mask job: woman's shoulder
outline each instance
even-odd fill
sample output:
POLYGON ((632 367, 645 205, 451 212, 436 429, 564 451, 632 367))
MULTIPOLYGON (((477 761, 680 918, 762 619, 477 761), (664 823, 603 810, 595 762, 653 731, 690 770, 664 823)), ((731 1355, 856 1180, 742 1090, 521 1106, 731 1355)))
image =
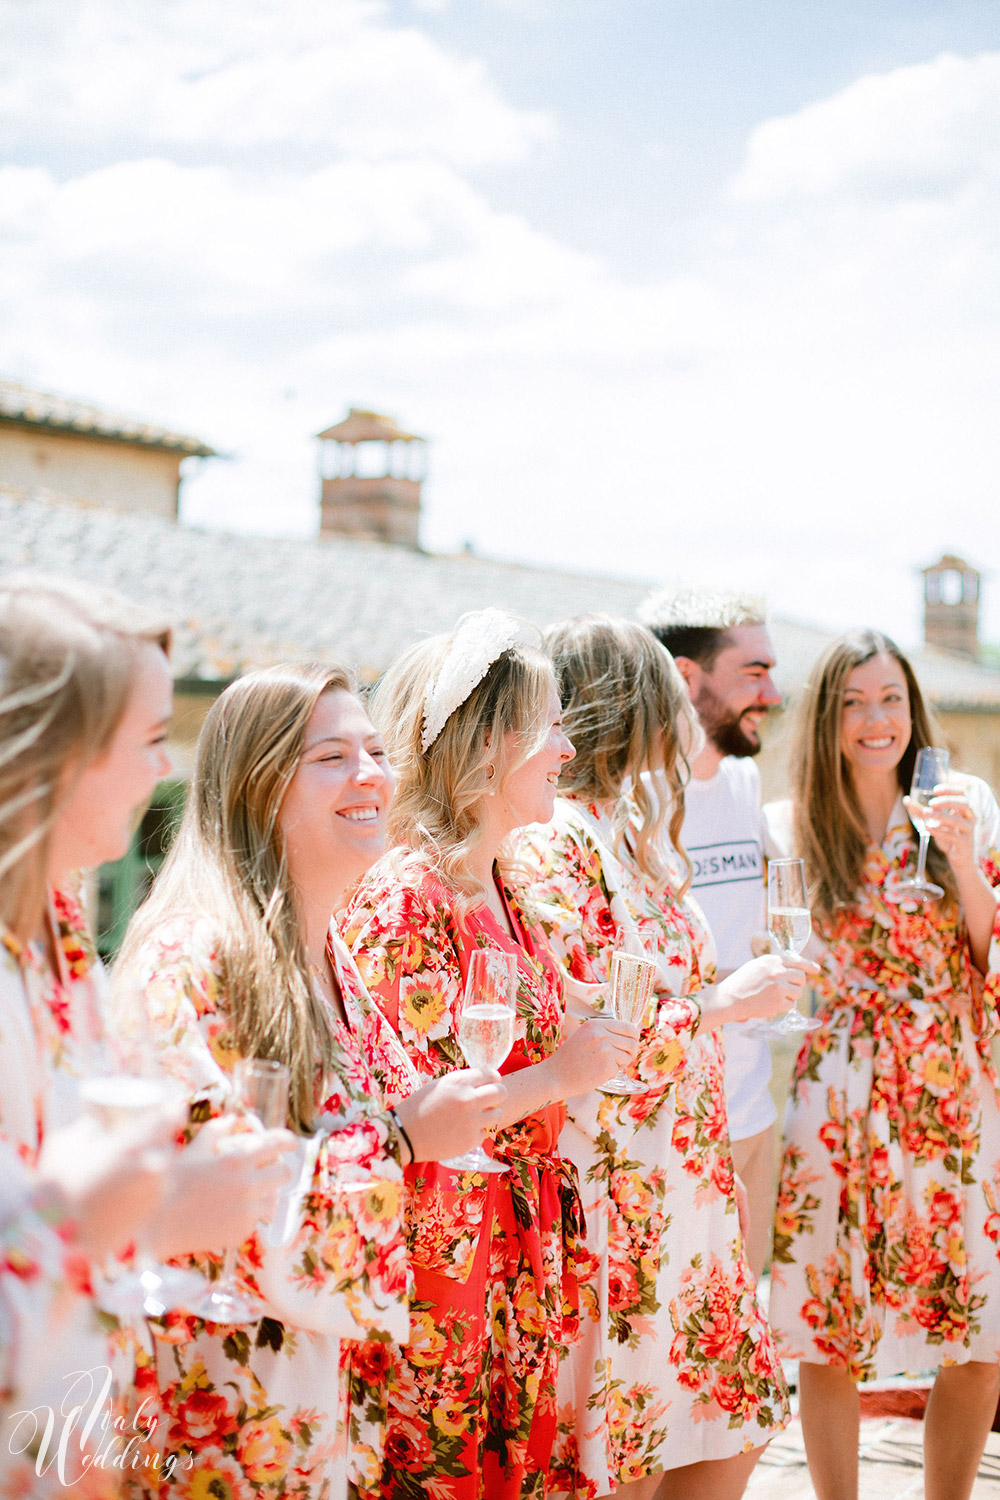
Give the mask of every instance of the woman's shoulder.
POLYGON ((378 916, 381 921, 409 921, 430 917, 436 913, 451 910, 455 895, 422 851, 396 849, 388 852, 363 877, 348 904, 341 927, 345 933, 357 931, 369 917, 378 916))
POLYGON ((143 932, 134 951, 134 962, 140 971, 158 973, 171 969, 183 968, 217 975, 221 967, 223 935, 219 924, 203 914, 192 910, 181 910, 165 915, 143 932))

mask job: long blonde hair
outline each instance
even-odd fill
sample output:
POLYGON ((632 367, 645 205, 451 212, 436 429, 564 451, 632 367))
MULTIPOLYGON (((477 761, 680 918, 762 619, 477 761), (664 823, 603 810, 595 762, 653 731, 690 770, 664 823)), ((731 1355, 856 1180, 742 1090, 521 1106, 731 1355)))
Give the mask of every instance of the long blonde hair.
POLYGON ((471 870, 472 855, 481 837, 485 799, 492 790, 502 795, 507 777, 538 748, 552 679, 551 665, 540 649, 518 643, 504 649, 472 692, 449 716, 439 734, 425 751, 422 747, 424 705, 454 637, 445 634, 412 646, 388 671, 372 696, 372 715, 383 736, 387 753, 397 778, 397 789, 389 820, 389 844, 402 846, 389 856, 400 869, 431 866, 460 895, 459 908, 469 909, 484 900, 485 892, 471 870), (507 742, 510 735, 516 736, 513 748, 507 742))
MULTIPOLYGON (((830 919, 838 908, 854 903, 861 885, 869 837, 850 771, 841 751, 843 700, 847 678, 854 669, 885 653, 897 661, 907 686, 912 727, 910 740, 895 771, 900 789, 908 793, 919 748, 942 743, 940 731, 927 707, 910 663, 891 639, 875 630, 864 630, 838 638, 826 649, 815 665, 795 712, 791 761, 796 848, 805 862, 812 909, 820 919, 830 919)), ((950 864, 933 842, 928 853, 928 871, 953 899, 958 895, 950 864)))
POLYGON ((670 841, 685 862, 687 874, 677 894, 684 894, 690 882, 690 865, 681 843, 688 764, 681 744, 680 727, 685 722, 694 733, 694 720, 683 681, 669 653, 646 628, 622 618, 593 614, 565 621, 547 630, 544 643, 553 661, 564 717, 564 727, 576 750, 576 757, 562 770, 560 788, 588 801, 614 804, 612 823, 616 849, 620 850, 631 818, 630 798, 640 814, 634 858, 658 888, 666 884, 671 872, 658 847, 665 821, 670 841), (641 774, 648 769, 661 795, 651 793, 641 774), (630 797, 622 790, 631 779, 630 797))
POLYGON ((296 893, 289 876, 279 818, 282 803, 303 754, 308 722, 323 693, 354 688, 348 673, 338 666, 311 663, 279 666, 251 673, 231 684, 213 704, 199 736, 196 765, 186 808, 174 843, 146 901, 130 922, 117 969, 137 967, 140 950, 162 923, 180 914, 206 917, 216 931, 221 983, 227 997, 229 1029, 235 1049, 244 1057, 269 1057, 287 1064, 291 1072, 291 1118, 298 1128, 308 1132, 315 1116, 319 1078, 331 1067, 335 1053, 334 1027, 311 982, 296 893))
POLYGON ((36 935, 43 918, 52 829, 76 776, 107 749, 125 713, 143 646, 151 644, 169 652, 170 628, 162 618, 112 592, 53 577, 26 573, 10 575, 0 583, 0 920, 22 943, 36 935))

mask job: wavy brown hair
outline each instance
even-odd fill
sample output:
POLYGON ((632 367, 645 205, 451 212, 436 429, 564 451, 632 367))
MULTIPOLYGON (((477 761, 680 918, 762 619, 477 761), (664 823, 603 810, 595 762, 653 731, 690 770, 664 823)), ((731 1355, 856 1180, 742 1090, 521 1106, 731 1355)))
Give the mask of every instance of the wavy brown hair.
POLYGON ((279 818, 282 802, 303 755, 308 722, 323 693, 354 688, 345 669, 327 664, 295 664, 250 673, 230 685, 213 704, 202 729, 189 796, 177 836, 147 899, 129 926, 115 972, 138 968, 141 950, 159 926, 176 917, 206 917, 214 928, 234 1050, 244 1057, 272 1058, 285 1063, 291 1071, 291 1120, 299 1130, 310 1131, 318 1103, 316 1085, 335 1060, 334 1026, 311 981, 296 892, 289 876, 279 818))
MULTIPOLYGON (((824 652, 816 664, 795 713, 791 758, 796 848, 804 859, 812 909, 821 920, 832 918, 837 909, 854 903, 860 890, 869 837, 849 768, 841 749, 844 692, 849 674, 882 653, 897 661, 907 686, 912 727, 910 739, 895 772, 901 791, 909 792, 918 749, 942 742, 941 732, 927 707, 910 663, 893 640, 878 631, 867 629, 837 638, 824 652)), ((932 842, 928 852, 928 870, 950 897, 958 899, 955 881, 948 859, 932 842)))
POLYGON ((690 885, 690 865, 680 839, 684 816, 684 787, 690 771, 681 743, 681 726, 686 722, 693 730, 694 718, 684 683, 669 653, 646 628, 622 618, 593 614, 572 619, 548 629, 544 643, 552 659, 563 710, 565 731, 576 748, 576 757, 562 771, 559 788, 590 801, 615 804, 612 819, 616 849, 623 844, 634 804, 640 814, 635 854, 639 866, 659 887, 668 883, 669 867, 657 847, 665 826, 671 843, 684 860, 687 871, 679 895, 690 885), (641 775, 649 769, 662 795, 654 795, 641 775), (631 779, 630 797, 622 790, 631 779))
POLYGON ((450 714, 438 736, 425 751, 421 746, 424 706, 452 642, 452 634, 431 638, 412 647, 390 667, 372 696, 371 707, 398 784, 389 819, 389 844, 402 846, 388 856, 401 869, 414 854, 421 866, 434 868, 471 908, 482 901, 486 894, 470 870, 470 858, 481 836, 481 820, 489 792, 502 794, 507 777, 538 749, 552 680, 551 663, 539 648, 515 643, 502 652, 466 699, 450 714))
POLYGON ((125 713, 143 647, 151 644, 169 652, 171 631, 163 618, 109 590, 44 575, 17 573, 0 582, 0 921, 23 943, 36 935, 43 918, 52 827, 77 775, 107 749, 125 713))

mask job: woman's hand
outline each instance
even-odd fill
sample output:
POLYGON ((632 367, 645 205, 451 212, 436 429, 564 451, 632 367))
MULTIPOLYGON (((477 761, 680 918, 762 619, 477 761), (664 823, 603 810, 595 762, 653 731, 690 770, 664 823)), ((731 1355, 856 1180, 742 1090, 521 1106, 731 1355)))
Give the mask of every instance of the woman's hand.
POLYGON ((135 1131, 106 1131, 86 1116, 47 1135, 39 1166, 41 1185, 53 1187, 76 1223, 78 1244, 95 1261, 123 1250, 148 1223, 161 1201, 167 1152, 184 1117, 180 1109, 167 1110, 147 1126, 135 1131))
POLYGON ((429 1082, 395 1106, 395 1111, 411 1141, 415 1161, 434 1161, 461 1155, 480 1144, 488 1130, 499 1123, 506 1090, 498 1072, 484 1069, 462 1069, 429 1082))
POLYGON ((563 1042, 548 1062, 553 1065, 561 1099, 588 1092, 606 1082, 636 1058, 640 1036, 639 1027, 608 1017, 595 1017, 579 1027, 563 1042))
POLYGON ((820 972, 819 967, 811 961, 791 954, 770 953, 753 959, 736 970, 716 987, 716 994, 720 1003, 718 1008, 730 1011, 725 1017, 726 1022, 773 1018, 786 1013, 797 1005, 805 987, 807 977, 817 976, 820 972))
POLYGON ((908 797, 904 798, 904 805, 919 828, 922 825, 942 850, 957 873, 975 868, 974 844, 976 817, 965 793, 958 788, 944 785, 936 789, 927 808, 921 807, 908 797))
POLYGON ((272 1218, 280 1191, 291 1181, 293 1167, 290 1155, 296 1148, 296 1137, 287 1129, 246 1130, 240 1116, 225 1115, 206 1122, 190 1145, 175 1154, 167 1165, 162 1199, 147 1237, 156 1254, 166 1257, 222 1249, 244 1243, 257 1225, 272 1218))

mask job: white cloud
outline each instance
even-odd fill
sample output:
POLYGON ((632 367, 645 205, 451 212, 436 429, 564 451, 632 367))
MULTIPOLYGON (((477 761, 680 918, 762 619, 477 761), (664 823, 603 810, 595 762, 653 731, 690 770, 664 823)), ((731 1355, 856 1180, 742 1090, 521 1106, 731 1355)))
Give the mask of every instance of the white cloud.
POLYGON ((820 196, 841 192, 890 202, 953 193, 1000 166, 1000 55, 992 53, 969 58, 944 55, 932 62, 859 79, 834 96, 785 117, 762 123, 750 137, 745 165, 733 188, 736 197, 760 203, 798 194, 820 196))
POLYGON ((132 151, 170 146, 208 149, 216 159, 228 153, 330 157, 343 152, 368 160, 427 154, 466 167, 517 161, 552 130, 546 115, 514 109, 497 94, 481 63, 442 48, 417 28, 388 26, 379 7, 361 0, 239 0, 239 8, 212 0, 90 0, 82 7, 69 0, 31 0, 32 25, 24 26, 24 0, 0 0, 0 33, 8 37, 0 77, 0 129, 14 148, 35 149, 40 141, 59 147, 115 150, 127 139, 132 151))

